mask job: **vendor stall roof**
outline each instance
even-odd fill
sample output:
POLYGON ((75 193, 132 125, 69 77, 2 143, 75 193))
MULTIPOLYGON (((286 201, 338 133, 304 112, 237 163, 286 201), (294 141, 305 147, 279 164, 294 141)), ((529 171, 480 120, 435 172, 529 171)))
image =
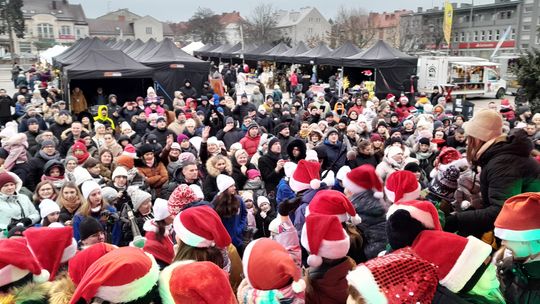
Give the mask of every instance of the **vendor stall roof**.
POLYGON ((78 61, 64 68, 64 70, 68 79, 90 79, 113 78, 152 78, 153 69, 137 62, 120 50, 108 50, 102 49, 100 50, 89 50, 85 56, 78 61))

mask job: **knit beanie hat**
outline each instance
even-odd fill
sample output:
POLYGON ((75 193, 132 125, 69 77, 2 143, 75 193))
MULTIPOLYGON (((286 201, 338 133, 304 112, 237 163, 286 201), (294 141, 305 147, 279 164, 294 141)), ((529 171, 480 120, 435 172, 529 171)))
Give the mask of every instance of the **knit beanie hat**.
POLYGON ((204 194, 201 187, 200 186, 195 184, 190 184, 189 187, 194 193, 197 199, 200 200, 204 199, 204 194))
POLYGON ((414 303, 421 303, 423 304, 432 303, 437 287, 438 282, 436 266, 421 258, 409 248, 405 248, 380 257, 375 258, 359 265, 345 277, 350 285, 359 292, 361 297, 368 303, 386 303, 391 304, 414 303))
POLYGON ((439 170, 435 178, 430 185, 429 188, 430 193, 441 199, 451 202, 454 200, 454 194, 458 187, 457 181, 458 181, 460 174, 460 170, 456 167, 451 165, 443 170, 439 170))
POLYGON ((425 230, 420 233, 412 245, 412 249, 421 257, 437 266, 439 281, 441 285, 449 289, 452 293, 466 292, 470 290, 478 280, 488 266, 483 263, 490 255, 492 250, 491 246, 472 236, 466 238, 455 234, 442 231, 437 231, 425 230), (474 280, 473 284, 468 284, 471 279, 474 280), (480 270, 479 274, 476 270, 480 270))
POLYGON ((13 176, 10 174, 6 172, 2 173, 0 173, 0 188, 2 188, 5 184, 10 183, 16 183, 16 182, 13 176))
POLYGON ((388 176, 385 186, 384 191, 387 197, 391 202, 396 203, 403 201, 407 201, 417 199, 420 195, 421 187, 417 180, 415 174, 409 171, 403 170, 394 172, 388 176))
POLYGON ((101 194, 103 199, 110 204, 111 204, 116 200, 118 199, 118 192, 115 188, 111 187, 103 187, 101 190, 101 194))
POLYGON ((261 177, 261 174, 259 170, 255 169, 249 169, 249 171, 248 169, 246 173, 248 178, 249 179, 253 179, 257 177, 261 177))
POLYGON ((383 186, 382 182, 376 173, 375 169, 372 165, 366 164, 355 168, 345 175, 343 182, 344 188, 355 194, 370 190, 374 192, 374 197, 379 198, 383 198, 383 186))
POLYGON ((128 169, 132 169, 134 166, 134 158, 130 156, 124 155, 122 154, 116 158, 116 161, 117 165, 122 166, 128 169))
POLYGON ((265 203, 269 205, 270 205, 270 201, 268 200, 269 199, 263 196, 259 196, 257 199, 257 205, 260 209, 261 207, 264 203, 265 203))
POLYGON ((313 197, 310 203, 306 208, 305 216, 313 214, 336 215, 341 223, 350 220, 354 225, 361 224, 361 219, 350 200, 341 192, 334 190, 319 190, 313 197))
POLYGON ((40 215, 43 218, 47 217, 50 214, 56 212, 60 212, 60 208, 58 204, 55 202, 49 199, 43 199, 39 205, 40 215))
POLYGON ((131 199, 134 211, 138 211, 138 210, 144 202, 149 201, 150 201, 152 197, 150 193, 139 189, 140 188, 132 186, 127 188, 127 192, 131 199))
POLYGON ((463 127, 467 135, 472 137, 477 138, 485 142, 502 135, 503 121, 501 115, 497 112, 493 110, 486 109, 476 112, 472 119, 464 123, 463 127))
POLYGON ((350 247, 350 242, 349 237, 342 227, 341 223, 337 217, 332 215, 318 214, 311 214, 306 217, 306 221, 302 229, 301 236, 301 244, 310 254, 307 259, 308 266, 317 267, 322 264, 322 258, 337 259, 345 257, 350 247))
POLYGON ((231 177, 227 175, 221 174, 219 174, 216 179, 217 186, 219 190, 219 194, 223 193, 225 191, 230 187, 236 184, 235 180, 231 177))
POLYGON ((224 248, 231 244, 231 238, 224 226, 219 216, 214 209, 208 206, 195 206, 180 212, 175 218, 173 223, 173 227, 177 237, 186 245, 199 248, 204 248, 213 247, 224 248))
POLYGON ((72 173, 74 177, 76 185, 80 187, 84 182, 93 180, 93 179, 89 172, 84 168, 80 166, 76 166, 72 173))
POLYGON ((83 195, 84 199, 88 199, 89 196, 92 191, 96 190, 101 189, 100 185, 96 182, 93 180, 88 180, 83 183, 81 187, 81 191, 83 195))
POLYGON ((104 231, 104 229, 100 222, 94 218, 90 216, 89 217, 85 217, 81 222, 79 226, 79 232, 80 240, 84 240, 96 233, 104 231))
POLYGON ((0 287, 16 282, 22 279, 30 273, 33 273, 33 281, 37 283, 43 283, 50 279, 50 273, 39 264, 39 262, 25 242, 18 239, 0 239, 0 287))
POLYGON ((197 197, 193 190, 186 184, 178 185, 170 196, 168 200, 168 209, 170 213, 175 216, 182 210, 183 210, 185 206, 197 200, 197 197))
POLYGON ((160 275, 159 282, 159 292, 163 303, 191 303, 210 304, 214 303, 233 304, 237 303, 236 298, 229 282, 229 277, 227 273, 212 262, 204 261, 199 262, 188 260, 186 261, 177 261, 163 269, 160 275))
POLYGON ((73 237, 73 227, 57 227, 53 228, 49 227, 31 227, 23 232, 23 235, 27 242, 28 247, 30 248, 40 264, 40 265, 50 273, 50 280, 53 280, 62 263, 68 262, 77 253, 77 242, 73 237))
POLYGON ((250 190, 245 190, 247 191, 242 191, 241 195, 242 199, 244 202, 249 201, 254 201, 253 192, 250 190))
MULTIPOLYGON (((268 147, 268 151, 271 151, 271 148, 275 143, 279 143, 279 139, 277 137, 273 137, 269 140, 268 147)), ((284 148, 283 146, 282 148, 284 148)))
POLYGON ((178 135, 177 138, 177 142, 180 143, 185 140, 189 140, 189 137, 186 135, 182 133, 178 135))
POLYGON ((277 290, 288 286, 292 283, 292 288, 295 293, 300 293, 305 290, 306 285, 302 278, 301 270, 284 247, 279 243, 273 240, 266 238, 260 238, 249 243, 245 250, 242 261, 244 274, 250 286, 257 290, 264 291, 277 290))
POLYGON ((497 237, 503 240, 514 241, 521 241, 526 242, 540 240, 540 224, 538 220, 540 213, 540 193, 536 192, 530 192, 528 193, 523 193, 509 198, 505 203, 496 219, 494 232, 497 237))
POLYGON ((134 159, 137 158, 137 153, 136 148, 131 144, 129 144, 125 146, 123 151, 121 155, 124 156, 128 156, 134 159))
POLYGON ((395 146, 391 146, 386 149, 386 155, 388 158, 392 158, 396 155, 401 153, 402 154, 404 153, 402 148, 400 147, 395 146))
POLYGON ((127 177, 128 175, 127 169, 126 168, 122 166, 119 166, 113 171, 112 176, 112 177, 113 182, 115 178, 120 176, 127 177))
POLYGON ((309 189, 319 189, 321 184, 320 171, 320 163, 311 161, 300 160, 294 172, 289 181, 289 186, 294 192, 298 192, 309 189))
POLYGON ((117 248, 116 246, 106 243, 98 243, 93 245, 92 245, 85 249, 77 252, 75 256, 69 261, 68 271, 68 275, 75 285, 78 285, 89 267, 97 260, 103 256, 107 253, 117 248))
POLYGON ((170 213, 168 209, 168 201, 160 198, 157 198, 154 202, 152 210, 153 210, 154 220, 156 221, 160 221, 165 219, 170 216, 170 213))
POLYGON ((78 303, 81 298, 88 302, 95 297, 99 297, 105 301, 116 303, 130 302, 141 298, 148 294, 157 284, 159 277, 159 267, 153 256, 144 252, 141 249, 133 247, 122 247, 109 252, 94 262, 87 270, 77 287, 71 300, 70 304, 78 303))
POLYGON ((56 146, 53 140, 50 140, 46 139, 48 140, 43 140, 41 144, 41 148, 43 149, 45 147, 51 146, 55 147, 56 146))

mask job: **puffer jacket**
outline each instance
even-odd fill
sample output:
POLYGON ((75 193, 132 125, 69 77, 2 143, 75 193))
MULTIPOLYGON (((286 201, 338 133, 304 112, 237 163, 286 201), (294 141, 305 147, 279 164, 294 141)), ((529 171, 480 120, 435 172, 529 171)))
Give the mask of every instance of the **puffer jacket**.
POLYGON ((326 138, 322 144, 315 147, 319 159, 323 161, 321 170, 332 170, 335 174, 341 167, 345 165, 347 160, 347 145, 339 141, 335 144, 331 144, 326 138))
POLYGON ((383 200, 374 197, 374 193, 371 189, 354 195, 350 199, 357 213, 363 221, 356 227, 363 232, 364 240, 363 248, 366 258, 371 259, 377 257, 378 254, 385 249, 387 243, 386 228, 386 217, 387 207, 383 200))
POLYGON ((535 261, 527 263, 523 263, 513 262, 511 258, 506 258, 499 266, 499 273, 501 273, 501 289, 507 302, 508 303, 523 304, 536 303, 540 303, 540 289, 538 288, 540 285, 540 261, 535 261))
POLYGON ((540 164, 530 156, 533 147, 524 130, 518 130, 512 135, 508 136, 504 135, 485 144, 487 148, 478 158, 477 164, 481 167, 480 186, 483 203, 483 209, 460 212, 456 214, 459 234, 468 236, 473 235, 478 237, 494 228, 494 222, 504 203, 507 199, 520 193, 540 191, 540 164))
POLYGON ((32 224, 36 223, 40 220, 40 216, 38 212, 30 200, 26 195, 21 194, 7 195, 0 193, 0 229, 6 229, 10 223, 12 219, 17 219, 28 218, 32 220, 32 224))
POLYGON ((240 140, 240 144, 241 144, 243 149, 248 153, 249 157, 253 156, 257 151, 261 136, 262 135, 258 135, 254 137, 250 137, 248 132, 246 132, 246 135, 240 140))

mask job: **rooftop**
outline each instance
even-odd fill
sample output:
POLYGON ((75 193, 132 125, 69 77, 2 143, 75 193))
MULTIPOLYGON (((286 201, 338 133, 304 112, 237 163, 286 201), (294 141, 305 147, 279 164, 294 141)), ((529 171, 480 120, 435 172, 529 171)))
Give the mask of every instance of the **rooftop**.
POLYGON ((83 9, 80 4, 69 4, 67 0, 58 1, 36 0, 25 0, 22 8, 23 16, 29 18, 34 15, 41 14, 48 14, 53 15, 59 20, 73 21, 78 24, 87 24, 86 17, 83 9))

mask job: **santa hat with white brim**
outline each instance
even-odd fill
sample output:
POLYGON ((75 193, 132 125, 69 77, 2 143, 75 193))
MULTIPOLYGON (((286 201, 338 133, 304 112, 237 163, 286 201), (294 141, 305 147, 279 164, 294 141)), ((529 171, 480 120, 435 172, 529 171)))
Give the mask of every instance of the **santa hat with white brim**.
POLYGON ((442 230, 442 228, 439 219, 438 213, 436 207, 432 203, 428 201, 412 200, 398 203, 391 205, 388 210, 386 216, 387 219, 398 210, 404 210, 409 212, 412 218, 413 218, 420 222, 426 229, 437 230, 442 230))
POLYGON ((540 223, 538 219, 540 218, 540 193, 536 192, 531 192, 527 193, 523 193, 509 198, 504 204, 494 223, 495 227, 494 232, 497 237, 503 240, 527 242, 540 240, 540 223))
POLYGON ((307 259, 308 266, 317 267, 322 264, 322 258, 337 259, 345 257, 350 247, 350 242, 349 237, 342 227, 341 223, 337 217, 332 215, 314 214, 306 216, 306 221, 302 229, 301 236, 301 244, 310 254, 307 259))
POLYGON ((421 190, 421 186, 417 180, 415 175, 411 172, 406 170, 403 170, 394 172, 388 176, 385 186, 384 191, 387 197, 391 202, 396 203, 402 201, 406 201, 413 200, 417 199, 420 195, 421 190))
POLYGON ((37 283, 45 282, 50 279, 50 273, 41 266, 24 239, 0 239, 0 287, 16 282, 26 277, 29 273, 33 273, 33 281, 37 283))
POLYGON ((383 186, 382 182, 376 173, 375 169, 372 165, 366 164, 355 168, 346 174, 343 180, 344 188, 348 190, 354 194, 357 194, 368 190, 372 190, 376 198, 383 198, 383 186))
POLYGON ((308 161, 304 160, 300 160, 289 181, 289 185, 291 189, 295 192, 300 192, 304 190, 313 189, 318 189, 321 183, 320 168, 320 163, 316 162, 308 161))
POLYGON ((312 214, 334 215, 337 216, 340 222, 347 222, 349 219, 354 225, 361 224, 361 219, 350 200, 341 192, 334 190, 320 190, 315 194, 310 203, 306 208, 305 216, 312 214))

